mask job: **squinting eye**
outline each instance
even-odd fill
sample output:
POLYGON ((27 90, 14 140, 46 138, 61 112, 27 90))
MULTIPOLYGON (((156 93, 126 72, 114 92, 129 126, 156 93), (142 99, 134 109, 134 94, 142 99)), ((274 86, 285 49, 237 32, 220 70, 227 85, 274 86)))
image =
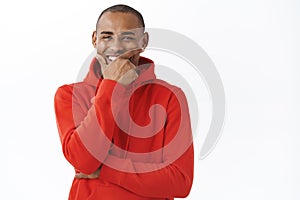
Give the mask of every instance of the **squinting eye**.
POLYGON ((102 39, 107 40, 109 40, 113 37, 109 36, 102 36, 102 39))
POLYGON ((132 37, 123 37, 122 40, 127 41, 131 41, 135 39, 132 37))

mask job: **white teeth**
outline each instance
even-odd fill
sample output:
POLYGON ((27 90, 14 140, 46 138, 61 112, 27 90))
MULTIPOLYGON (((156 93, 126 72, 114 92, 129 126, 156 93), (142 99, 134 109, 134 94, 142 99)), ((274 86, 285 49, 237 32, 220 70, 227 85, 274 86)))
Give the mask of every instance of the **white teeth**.
POLYGON ((108 56, 108 59, 111 61, 115 60, 117 57, 115 56, 108 56))

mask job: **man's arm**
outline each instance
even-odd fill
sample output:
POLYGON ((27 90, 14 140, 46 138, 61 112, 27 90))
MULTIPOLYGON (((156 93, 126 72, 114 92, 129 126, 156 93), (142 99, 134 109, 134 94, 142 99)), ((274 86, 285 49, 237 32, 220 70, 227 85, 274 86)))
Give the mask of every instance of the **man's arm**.
MULTIPOLYGON (((64 155, 67 160, 79 171, 86 174, 89 174, 95 171, 101 164, 100 160, 104 160, 108 153, 111 144, 111 140, 114 132, 115 123, 110 109, 106 109, 111 107, 111 94, 116 83, 115 81, 107 80, 103 80, 99 87, 98 91, 92 104, 87 113, 82 110, 79 100, 76 97, 76 85, 73 86, 65 85, 58 89, 55 95, 55 107, 56 119, 64 155), (77 123, 75 119, 83 119, 78 122, 77 123)), ((83 92, 81 95, 85 95, 83 92)))
MULTIPOLYGON (((76 84, 73 86, 63 86, 58 89, 55 95, 55 107, 56 119, 64 154, 67 160, 79 171, 84 174, 90 174, 100 167, 101 161, 105 159, 111 145, 112 137, 117 126, 114 119, 111 108, 113 103, 115 107, 119 104, 116 102, 112 102, 112 94, 115 86, 118 83, 122 85, 128 85, 137 78, 134 65, 129 60, 144 50, 140 49, 133 49, 119 56, 118 58, 108 65, 103 57, 97 54, 98 61, 100 62, 104 79, 102 80, 92 105, 86 115, 80 106, 76 95, 86 95, 83 93, 77 92, 76 84), (74 122, 74 118, 79 119, 80 122, 74 122)), ((118 94, 122 94, 126 88, 119 87, 118 94)))

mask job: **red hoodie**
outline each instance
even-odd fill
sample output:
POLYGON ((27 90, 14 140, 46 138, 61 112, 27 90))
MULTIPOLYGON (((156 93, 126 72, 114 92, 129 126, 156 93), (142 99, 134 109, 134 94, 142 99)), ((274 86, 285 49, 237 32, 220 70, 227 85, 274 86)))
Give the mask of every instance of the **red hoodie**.
POLYGON ((193 149, 191 128, 187 102, 184 94, 181 89, 156 78, 154 72, 154 62, 141 56, 138 68, 139 76, 134 82, 125 87, 115 81, 101 78, 100 66, 96 58, 92 61, 89 72, 83 82, 60 86, 55 95, 55 109, 58 128, 64 156, 75 169, 75 172, 81 172, 89 175, 101 167, 99 177, 95 179, 78 179, 74 178, 69 196, 69 200, 98 200, 102 199, 117 200, 121 199, 140 200, 153 200, 172 199, 176 197, 186 197, 190 191, 193 179, 193 149))

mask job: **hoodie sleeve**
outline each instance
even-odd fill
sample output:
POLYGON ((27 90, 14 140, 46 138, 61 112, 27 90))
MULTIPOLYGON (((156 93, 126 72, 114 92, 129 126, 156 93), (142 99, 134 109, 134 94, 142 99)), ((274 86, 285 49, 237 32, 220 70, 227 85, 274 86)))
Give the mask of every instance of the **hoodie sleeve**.
POLYGON ((107 158, 106 162, 118 164, 126 167, 128 172, 120 171, 103 164, 99 177, 137 194, 146 197, 159 198, 163 198, 186 197, 189 193, 193 182, 194 156, 190 120, 187 103, 184 93, 180 90, 177 90, 177 96, 173 95, 170 100, 167 110, 167 120, 165 130, 165 144, 168 144, 176 139, 175 144, 177 148, 172 148, 167 151, 164 150, 163 157, 163 162, 159 163, 147 163, 135 162, 129 158, 123 159, 110 155, 107 158), (148 169, 158 169, 156 170, 149 170, 149 172, 143 173, 139 173, 148 169), (177 139, 175 135, 179 136, 177 139))
POLYGON ((101 165, 100 161, 105 159, 111 145, 112 136, 114 131, 114 122, 112 114, 109 108, 111 105, 111 94, 116 83, 115 81, 107 80, 102 80, 97 93, 91 106, 86 113, 82 107, 79 98, 76 97, 75 91, 77 86, 75 85, 65 85, 59 88, 56 93, 54 102, 55 108, 56 120, 64 156, 75 169, 83 173, 88 174, 92 173, 101 165), (81 119, 79 122, 75 119, 81 119))

